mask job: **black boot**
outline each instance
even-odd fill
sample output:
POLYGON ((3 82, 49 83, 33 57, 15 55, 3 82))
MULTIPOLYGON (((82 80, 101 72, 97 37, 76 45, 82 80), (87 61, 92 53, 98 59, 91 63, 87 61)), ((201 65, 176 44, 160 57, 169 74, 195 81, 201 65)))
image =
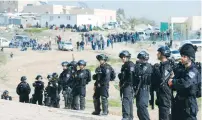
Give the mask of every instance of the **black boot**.
POLYGON ((108 99, 105 97, 101 97, 102 101, 102 112, 103 110, 102 115, 108 115, 108 99))
POLYGON ((81 95, 80 98, 80 110, 85 110, 85 97, 81 95))
POLYGON ((93 100, 95 111, 91 114, 95 115, 99 115, 101 110, 100 107, 100 99, 95 99, 93 100))

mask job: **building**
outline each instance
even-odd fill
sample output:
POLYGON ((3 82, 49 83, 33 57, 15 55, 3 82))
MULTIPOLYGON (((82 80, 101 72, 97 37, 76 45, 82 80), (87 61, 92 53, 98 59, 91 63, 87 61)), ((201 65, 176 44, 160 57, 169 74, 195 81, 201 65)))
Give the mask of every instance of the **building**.
MULTIPOLYGON (((48 4, 44 5, 41 5, 25 6, 23 12, 28 13, 30 13, 28 12, 40 14, 45 17, 42 18, 44 18, 48 16, 46 15, 43 14, 50 14, 49 16, 52 16, 52 14, 68 14, 72 16, 73 15, 94 15, 97 21, 96 22, 98 26, 102 26, 104 24, 111 22, 116 22, 116 11, 114 10, 96 9, 84 8, 73 6, 54 5, 49 5, 48 4), (100 20, 97 20, 98 19, 100 20)), ((61 16, 66 16, 64 15, 63 15, 61 16)), ((51 22, 50 20, 49 22, 51 22)), ((61 22, 61 19, 60 20, 61 22)), ((65 22, 65 19, 64 20, 65 22)))
POLYGON ((47 22, 49 26, 50 25, 54 25, 59 26, 63 24, 66 26, 68 24, 73 26, 75 25, 79 26, 80 25, 88 25, 92 24, 90 25, 95 26, 97 25, 97 18, 93 15, 71 14, 43 14, 45 15, 41 15, 41 19, 40 21, 41 27, 46 27, 47 22))
POLYGON ((184 35, 184 39, 189 39, 190 37, 190 35, 191 37, 193 33, 199 31, 202 27, 202 16, 193 16, 189 17, 171 17, 170 22, 169 22, 171 25, 171 29, 174 29, 174 24, 181 24, 181 34, 184 35))

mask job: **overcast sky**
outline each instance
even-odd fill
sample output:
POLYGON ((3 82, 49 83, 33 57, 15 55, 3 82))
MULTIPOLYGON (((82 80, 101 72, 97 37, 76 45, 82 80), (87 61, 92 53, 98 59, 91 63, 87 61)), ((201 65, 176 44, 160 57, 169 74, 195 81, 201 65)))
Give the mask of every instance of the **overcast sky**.
MULTIPOLYGON (((175 1, 167 0, 150 0, 144 1, 146 0, 136 1, 115 1, 111 0, 107 1, 93 0, 89 1, 85 1, 89 8, 102 8, 116 10, 119 8, 123 8, 124 9, 127 16, 132 16, 140 18, 140 17, 144 17, 148 18, 157 22, 164 21, 169 21, 167 20, 171 17, 170 16, 180 17, 187 16, 201 16, 201 1, 191 0, 182 1, 182 0, 175 1)), ((53 4, 60 4, 74 6, 78 6, 78 2, 74 1, 69 2, 65 1, 60 1, 58 0, 57 2, 55 1, 51 1, 48 3, 53 4)))

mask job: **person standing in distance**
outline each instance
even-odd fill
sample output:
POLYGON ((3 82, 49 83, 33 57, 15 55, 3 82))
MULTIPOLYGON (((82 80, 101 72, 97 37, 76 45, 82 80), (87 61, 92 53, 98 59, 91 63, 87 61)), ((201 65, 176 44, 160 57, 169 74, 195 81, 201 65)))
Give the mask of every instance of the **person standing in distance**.
POLYGON ((44 87, 44 82, 41 80, 43 79, 41 75, 37 75, 36 80, 33 84, 34 89, 35 88, 32 102, 34 104, 36 104, 37 100, 39 105, 40 105, 44 104, 42 103, 43 99, 43 95, 44 87))
POLYGON ((101 111, 100 104, 100 99, 101 97, 102 105, 102 115, 108 115, 108 99, 109 95, 108 90, 109 90, 109 86, 111 71, 111 66, 107 63, 108 57, 106 55, 102 54, 96 56, 97 60, 100 62, 100 65, 96 68, 95 73, 97 73, 93 75, 93 80, 95 80, 94 87, 94 92, 93 99, 94 107, 95 111, 91 114, 95 115, 99 115, 101 111))
POLYGON ((157 58, 161 61, 160 64, 161 65, 157 64, 154 65, 152 81, 152 88, 154 88, 156 92, 157 97, 156 104, 158 105, 159 111, 159 120, 168 120, 171 118, 169 118, 171 107, 171 101, 172 93, 171 88, 167 85, 168 80, 174 76, 172 66, 169 61, 168 58, 170 57, 171 53, 170 49, 166 46, 161 46, 163 47, 158 48, 157 58))
POLYGON ((26 76, 22 76, 21 79, 21 81, 18 85, 16 89, 16 91, 19 96, 19 102, 25 103, 29 103, 29 95, 31 91, 31 89, 29 85, 26 81, 27 80, 26 76))
POLYGON ((132 85, 133 85, 134 75, 135 64, 131 61, 130 62, 131 55, 128 51, 124 50, 125 51, 120 52, 119 56, 122 60, 124 64, 123 64, 121 69, 121 73, 118 74, 119 80, 120 80, 119 85, 120 89, 120 93, 122 101, 122 120, 133 120, 133 101, 134 93, 132 85))
POLYGON ((180 49, 181 58, 181 62, 184 66, 184 70, 182 70, 182 72, 177 75, 178 76, 176 79, 176 75, 172 80, 171 78, 168 82, 169 86, 174 88, 177 92, 177 93, 173 107, 174 113, 173 119, 176 120, 197 120, 197 114, 198 110, 197 99, 195 99, 202 96, 200 95, 198 96, 197 92, 198 86, 196 85, 201 84, 201 76, 195 64, 194 65, 195 58, 195 54, 197 50, 197 47, 192 45, 193 44, 184 44, 180 49))
POLYGON ((152 65, 148 63, 149 58, 149 54, 145 51, 141 51, 137 56, 137 58, 140 60, 136 62, 135 69, 135 75, 134 79, 133 86, 135 93, 136 100, 137 112, 138 118, 141 120, 150 120, 149 116, 148 109, 147 109, 149 101, 149 97, 151 81, 152 69, 153 71, 152 65))

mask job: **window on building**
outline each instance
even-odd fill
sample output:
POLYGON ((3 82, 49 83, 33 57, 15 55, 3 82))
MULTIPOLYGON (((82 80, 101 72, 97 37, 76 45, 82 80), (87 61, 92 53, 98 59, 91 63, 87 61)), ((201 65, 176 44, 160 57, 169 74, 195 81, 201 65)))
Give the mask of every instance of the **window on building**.
POLYGON ((110 16, 110 20, 112 20, 112 16, 110 16))
POLYGON ((50 21, 54 20, 53 19, 53 16, 50 16, 50 21))
POLYGON ((67 20, 70 20, 71 19, 70 16, 67 16, 67 20))

